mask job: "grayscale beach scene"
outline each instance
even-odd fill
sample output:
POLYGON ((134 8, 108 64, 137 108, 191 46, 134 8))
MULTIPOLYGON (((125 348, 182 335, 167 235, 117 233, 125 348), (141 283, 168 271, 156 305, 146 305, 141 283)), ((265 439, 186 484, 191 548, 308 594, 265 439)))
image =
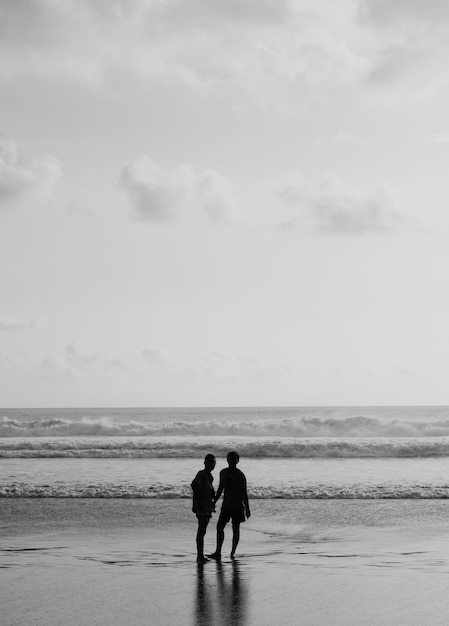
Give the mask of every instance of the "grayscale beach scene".
POLYGON ((0 0, 0 550, 1 626, 399 626, 444 626, 448 623, 449 537, 449 186, 448 181, 449 3, 435 0, 0 0))

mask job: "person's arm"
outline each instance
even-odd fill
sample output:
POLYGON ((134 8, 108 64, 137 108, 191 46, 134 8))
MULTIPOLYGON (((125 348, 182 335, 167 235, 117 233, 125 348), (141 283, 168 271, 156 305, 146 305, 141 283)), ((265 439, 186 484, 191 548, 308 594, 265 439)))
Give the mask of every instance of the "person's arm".
POLYGON ((216 494, 215 493, 214 503, 216 503, 219 499, 223 491, 224 485, 223 486, 223 481, 222 472, 220 472, 220 479, 218 488, 216 494))
POLYGON ((248 518, 252 515, 251 514, 249 506, 249 503, 247 491, 247 484, 246 477, 242 473, 243 479, 243 505, 244 503, 246 517, 248 518))

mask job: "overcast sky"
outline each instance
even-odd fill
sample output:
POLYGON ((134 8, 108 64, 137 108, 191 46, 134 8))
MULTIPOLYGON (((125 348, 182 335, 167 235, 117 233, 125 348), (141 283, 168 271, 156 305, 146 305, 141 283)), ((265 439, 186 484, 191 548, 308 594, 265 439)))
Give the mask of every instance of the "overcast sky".
POLYGON ((449 322, 449 2, 441 0, 0 0, 0 404, 4 406, 96 406, 448 404, 449 322))

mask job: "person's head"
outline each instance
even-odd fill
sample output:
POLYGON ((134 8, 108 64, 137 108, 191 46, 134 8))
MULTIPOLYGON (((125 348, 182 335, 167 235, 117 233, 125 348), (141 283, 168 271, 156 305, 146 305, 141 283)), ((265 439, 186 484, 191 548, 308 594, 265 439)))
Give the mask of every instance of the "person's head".
POLYGON ((230 467, 236 467, 239 461, 239 455, 236 451, 232 451, 227 454, 227 461, 230 467))
POLYGON ((211 454, 207 454, 205 457, 204 461, 205 469, 209 471, 213 470, 215 466, 216 462, 216 460, 215 456, 211 454))

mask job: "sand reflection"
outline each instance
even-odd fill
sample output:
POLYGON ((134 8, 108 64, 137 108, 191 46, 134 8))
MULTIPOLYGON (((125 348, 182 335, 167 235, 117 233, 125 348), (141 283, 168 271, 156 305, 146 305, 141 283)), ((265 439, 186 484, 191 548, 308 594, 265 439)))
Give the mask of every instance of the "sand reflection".
POLYGON ((231 562, 224 562, 211 563, 204 566, 198 566, 195 611, 195 626, 219 625, 244 626, 247 622, 248 592, 246 581, 240 570, 240 565, 236 559, 231 562))

